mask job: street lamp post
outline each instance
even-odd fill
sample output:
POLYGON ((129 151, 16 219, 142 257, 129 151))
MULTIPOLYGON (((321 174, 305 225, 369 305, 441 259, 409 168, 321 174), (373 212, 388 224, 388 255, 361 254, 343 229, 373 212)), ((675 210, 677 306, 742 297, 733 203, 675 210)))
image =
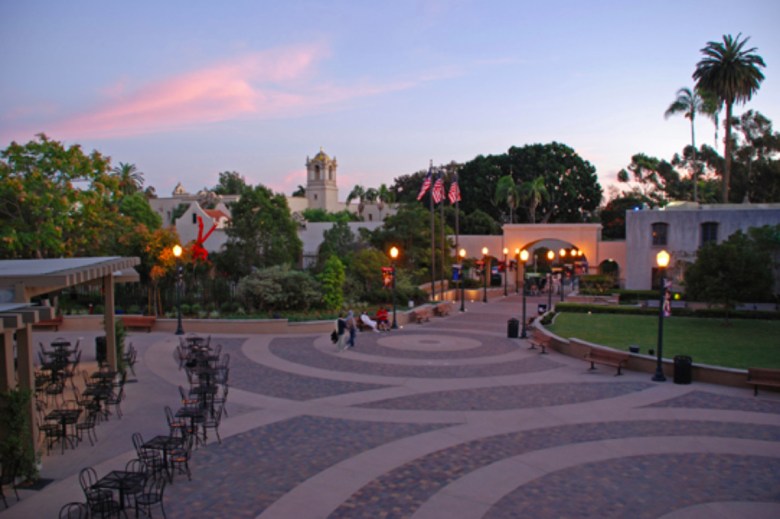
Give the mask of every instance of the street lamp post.
POLYGON ((547 310, 550 311, 552 310, 552 294, 553 286, 552 263, 556 254, 550 249, 547 254, 547 258, 550 264, 550 272, 547 276, 548 282, 548 305, 547 310))
POLYGON ((397 319, 396 290, 396 260, 399 254, 399 249, 394 246, 390 249, 390 253, 392 268, 392 274, 393 278, 392 282, 393 302, 393 319, 391 327, 393 329, 398 329, 397 319))
POLYGON ((522 329, 521 333, 520 338, 524 339, 527 338, 527 329, 526 324, 527 320, 526 313, 526 275, 525 268, 529 255, 528 250, 524 250, 519 253, 518 270, 520 267, 520 262, 522 262, 523 274, 523 286, 522 309, 522 329))
POLYGON ((659 319, 657 345, 657 355, 656 370, 652 380, 658 382, 662 382, 666 380, 663 370, 662 360, 663 356, 662 352, 663 348, 663 331, 664 307, 667 289, 665 279, 665 270, 669 263, 670 259, 669 252, 662 250, 656 256, 656 260, 660 276, 659 319))
POLYGON ((175 332, 176 335, 183 335, 184 333, 182 322, 181 306, 183 275, 183 268, 180 262, 180 258, 182 254, 182 247, 178 244, 173 247, 173 253, 177 261, 177 270, 176 293, 177 317, 177 328, 175 332))
POLYGON ((563 259, 566 255, 566 250, 562 247, 559 252, 559 256, 561 261, 560 286, 560 299, 562 303, 564 300, 564 288, 565 272, 563 259))
POLYGON ((504 274, 503 278, 504 284, 504 294, 505 298, 508 294, 507 289, 507 279, 508 271, 507 258, 508 250, 507 248, 503 248, 504 262, 504 274))
POLYGON ((515 272, 516 272, 516 285, 515 283, 516 289, 516 294, 520 293, 519 292, 519 276, 520 254, 520 249, 516 247, 515 251, 515 255, 517 260, 515 272))
POLYGON ((465 312, 465 289, 464 266, 464 262, 466 255, 466 250, 462 247, 459 252, 459 255, 461 262, 460 282, 461 294, 460 298, 461 302, 460 312, 465 312))
POLYGON ((487 303, 487 279, 490 272, 488 262, 488 258, 487 256, 489 251, 487 247, 483 247, 482 251, 483 255, 483 303, 487 303))

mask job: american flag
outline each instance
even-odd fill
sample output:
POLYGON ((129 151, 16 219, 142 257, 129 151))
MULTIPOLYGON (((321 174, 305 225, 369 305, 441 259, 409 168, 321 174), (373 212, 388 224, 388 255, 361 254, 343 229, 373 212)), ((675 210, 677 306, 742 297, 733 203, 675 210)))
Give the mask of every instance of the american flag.
POLYGON ((426 192, 430 189, 432 181, 432 166, 428 172, 424 179, 423 183, 417 198, 418 201, 422 199, 426 192))
POLYGON ((457 180, 457 176, 450 186, 448 194, 448 198, 451 204, 455 204, 457 202, 461 200, 461 196, 457 180))
POLYGON ((444 183, 442 175, 440 171, 439 173, 433 187, 432 195, 434 204, 438 204, 443 200, 445 196, 444 183))

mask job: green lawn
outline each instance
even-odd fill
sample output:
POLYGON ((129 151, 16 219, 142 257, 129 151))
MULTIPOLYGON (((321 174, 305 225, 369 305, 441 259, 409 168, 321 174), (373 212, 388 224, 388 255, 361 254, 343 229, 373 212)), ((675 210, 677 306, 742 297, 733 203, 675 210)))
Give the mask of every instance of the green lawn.
MULTIPOLYGON (((694 362, 743 369, 751 367, 780 368, 780 321, 733 319, 726 324, 722 319, 671 317, 664 320, 663 357, 670 359, 677 355, 690 355, 694 362)), ((605 314, 560 313, 547 329, 564 338, 573 337, 627 351, 630 345, 639 345, 642 353, 647 354, 649 349, 656 349, 658 334, 658 317, 605 314)))

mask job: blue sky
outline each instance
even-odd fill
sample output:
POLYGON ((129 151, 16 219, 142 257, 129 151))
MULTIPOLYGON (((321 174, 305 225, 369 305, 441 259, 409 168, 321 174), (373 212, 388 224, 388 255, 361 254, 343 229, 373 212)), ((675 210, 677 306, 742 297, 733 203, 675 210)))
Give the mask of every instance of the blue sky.
MULTIPOLYGON (((688 121, 681 116, 665 120, 663 114, 680 87, 694 85, 691 76, 707 42, 742 32, 766 62, 764 84, 749 104, 734 111, 758 110, 780 126, 780 55, 780 2, 766 1, 526 1, 228 1, 218 4, 208 1, 123 2, 2 0, 0 4, 0 147, 30 140, 38 133, 111 156, 113 163, 134 163, 160 195, 168 195, 179 180, 190 192, 215 185, 220 171, 239 171, 251 184, 262 183, 287 195, 305 181, 305 159, 323 149, 339 161, 340 198, 356 184, 372 188, 435 164, 467 161, 480 154, 500 154, 511 146, 556 141, 567 144, 595 166, 605 188, 638 151, 668 159, 691 141, 688 121)), ((701 118, 696 127, 698 141, 713 145, 713 123, 701 118)))

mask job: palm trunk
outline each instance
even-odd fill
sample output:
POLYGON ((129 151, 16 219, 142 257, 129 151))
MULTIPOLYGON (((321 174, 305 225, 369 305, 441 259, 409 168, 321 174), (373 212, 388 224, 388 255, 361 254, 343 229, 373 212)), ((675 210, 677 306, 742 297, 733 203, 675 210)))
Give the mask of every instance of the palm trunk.
POLYGON ((732 147, 731 138, 731 123, 733 103, 732 101, 727 101, 726 106, 725 132, 724 143, 725 163, 724 167, 722 191, 722 203, 728 203, 729 201, 730 178, 732 161, 731 156, 732 147))
POLYGON ((693 201, 698 204, 698 170, 696 158, 695 130, 694 127, 694 115, 691 118, 691 128, 692 150, 693 172, 693 201))

